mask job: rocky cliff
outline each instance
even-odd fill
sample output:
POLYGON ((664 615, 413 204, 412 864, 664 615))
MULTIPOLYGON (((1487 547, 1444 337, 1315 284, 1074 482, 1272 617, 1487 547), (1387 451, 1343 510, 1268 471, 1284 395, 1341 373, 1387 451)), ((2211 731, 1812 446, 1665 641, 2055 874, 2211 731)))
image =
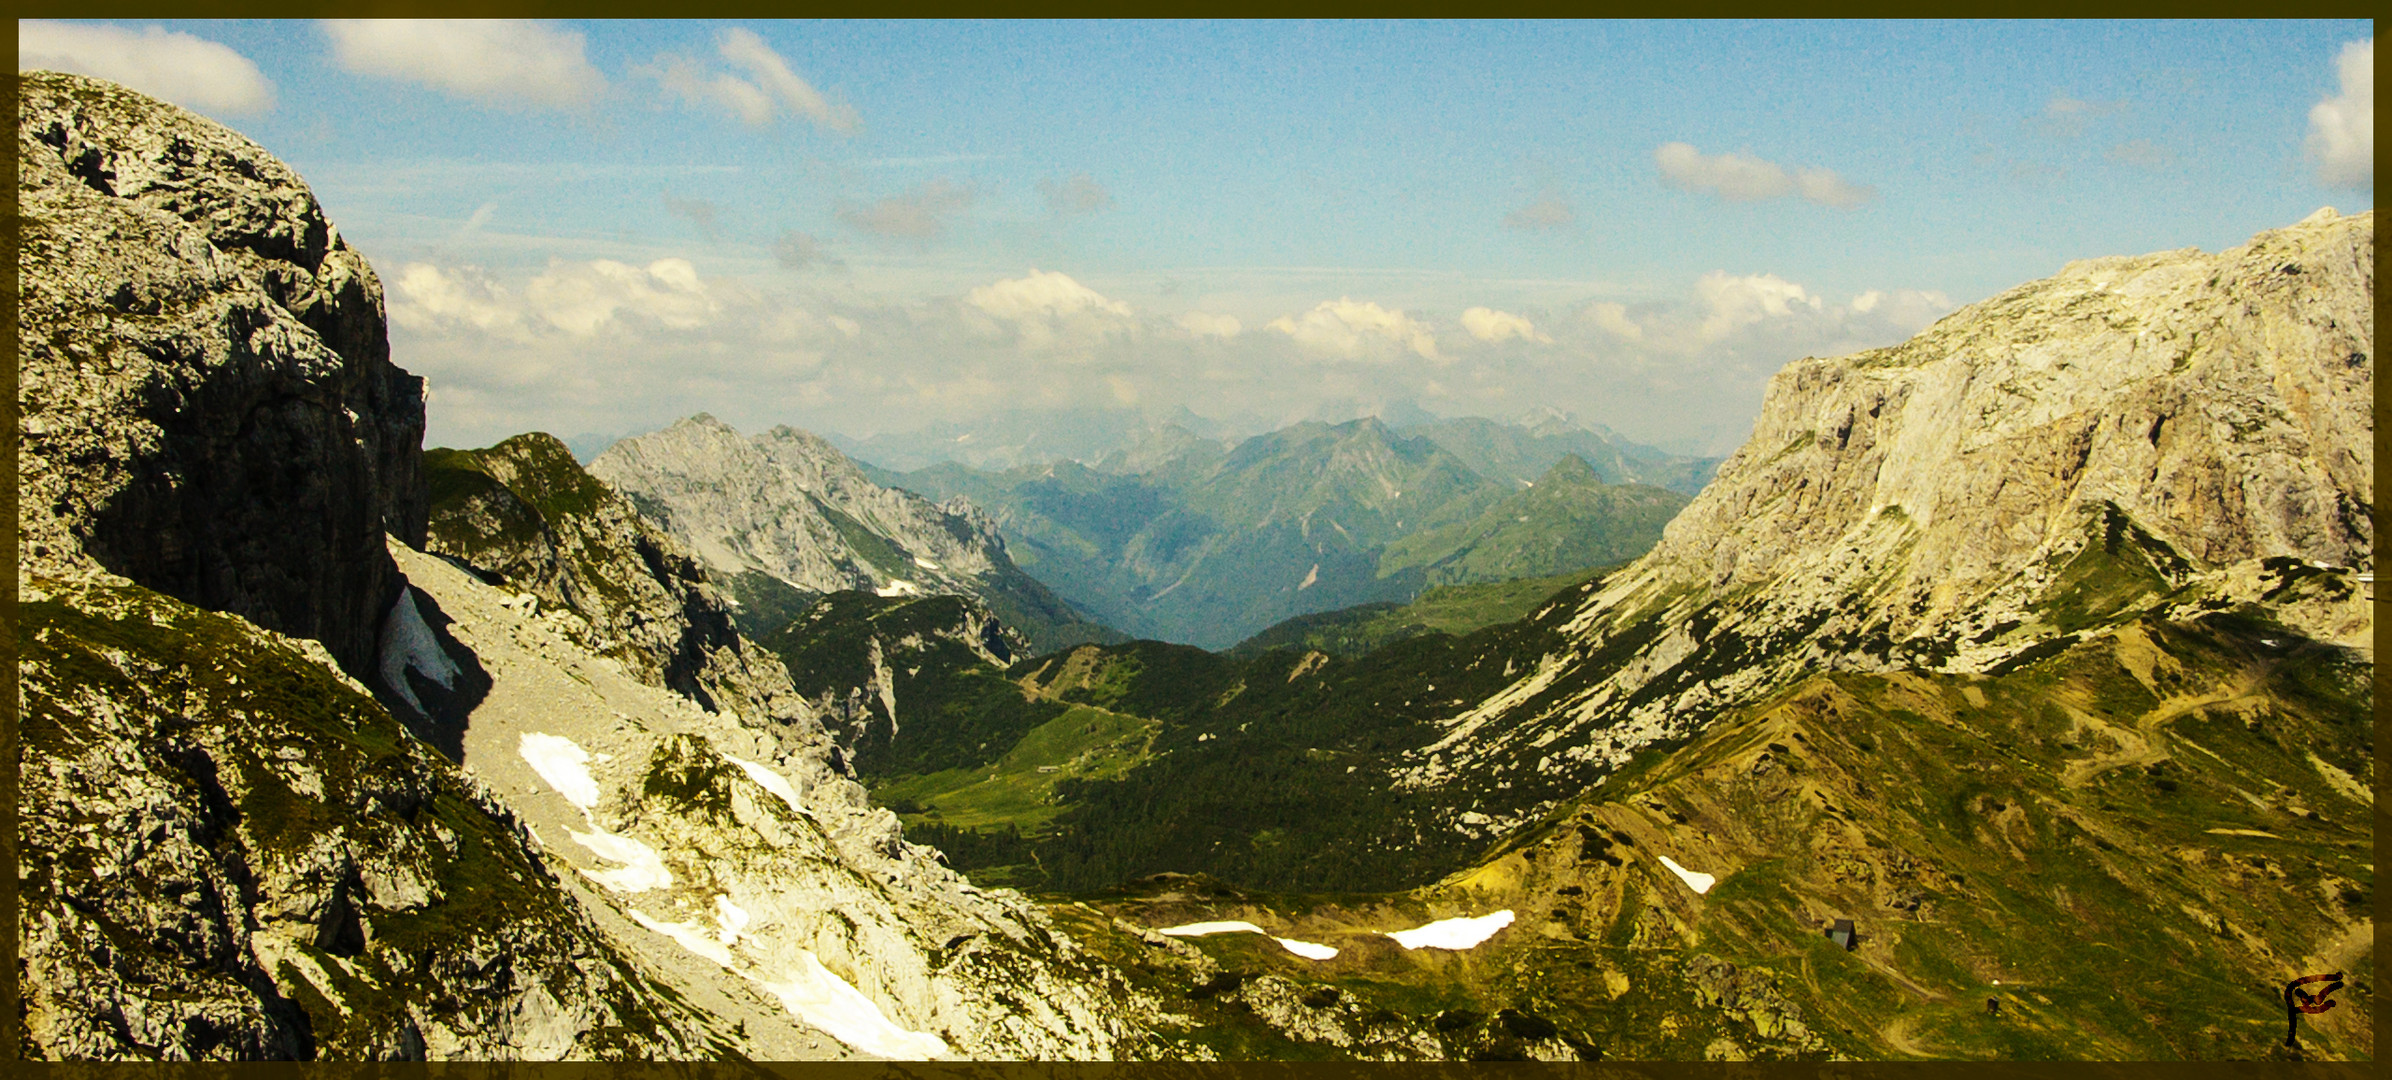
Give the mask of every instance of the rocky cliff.
MULTIPOLYGON (((944 866, 935 850, 903 842, 895 815, 876 807, 852 776, 853 731, 831 726, 794 688, 782 663, 730 629, 730 604, 684 547, 636 515, 623 497, 581 469, 556 439, 526 434, 483 450, 428 453, 432 491, 429 555, 393 545, 442 648, 400 660, 442 730, 461 731, 460 753, 542 837, 571 838, 549 856, 582 871, 575 887, 628 946, 650 954, 643 968, 740 1034, 731 1041, 750 1056, 808 1058, 854 1056, 1100 1058, 1151 1053, 1144 1031, 1154 1006, 1050 929, 1039 910, 1013 894, 983 892, 944 866), (486 685, 456 696, 471 670, 488 673, 486 685)), ((982 611, 973 644, 1017 650, 982 611)))
POLYGON ((25 869, 21 944, 29 1053, 49 1059, 1106 1056, 1141 1053, 1152 1008, 1015 895, 984 894, 899 837, 894 816, 871 807, 776 660, 741 641, 697 562, 541 436, 436 458, 428 491, 420 451, 422 384, 387 362, 378 287, 289 170, 252 143, 208 121, 95 80, 36 72, 24 81, 22 459, 28 505, 22 555, 25 869))
MULTIPOLYGON (((843 590, 873 591, 887 596, 957 594, 979 597, 1040 650, 1114 635, 1085 621, 1052 593, 1015 567, 991 518, 961 499, 936 505, 912 493, 874 484, 827 440, 783 426, 750 439, 710 416, 699 414, 660 432, 619 441, 591 462, 589 472, 619 489, 723 581, 745 608, 773 602, 775 594, 797 594, 784 602, 788 616, 810 596, 843 590)), ((750 633, 767 633, 776 625, 750 624, 750 633)))
POLYGON ((29 1053, 54 1058, 655 1057, 710 1053, 699 1016, 660 995, 565 892, 502 804, 397 724, 344 669, 374 679, 385 618, 403 592, 384 534, 421 539, 425 503, 417 468, 422 384, 388 363, 376 280, 291 172, 254 144, 206 120, 93 79, 34 72, 22 80, 20 435, 24 853, 20 946, 29 1053))
MULTIPOLYGON (((1800 360, 1774 378, 1754 433, 1641 561, 1542 616, 1568 643, 1527 665, 1506 689, 1443 721, 1444 737, 1412 755, 1402 783, 1493 788, 1524 771, 1558 777, 1622 762, 1636 747, 1696 730, 1719 713, 1816 669, 1982 671, 2053 650, 2162 605, 2256 597, 2261 578, 2280 585, 2288 567, 2342 576, 2372 570, 2373 218, 2324 212, 2216 255, 2193 250, 2084 261, 1956 312, 1905 344, 1839 358, 1800 360)), ((2364 645, 2365 605, 2353 600, 2319 613, 2318 637, 2364 645)))
POLYGON ((198 606, 237 613, 268 629, 322 641, 349 672, 363 675, 376 652, 376 627, 400 588, 381 537, 421 541, 425 509, 417 462, 423 421, 421 381, 389 363, 379 279, 329 222, 299 177, 254 144, 217 124, 98 80, 39 72, 23 77, 19 122, 21 229, 21 525, 27 569, 46 574, 101 567, 198 606))
POLYGON ((802 717, 803 706, 787 699, 787 678, 769 657, 757 658, 732 624, 730 603, 691 556, 639 515, 623 497, 582 470, 561 442, 543 433, 515 436, 483 451, 434 450, 427 453, 425 469, 432 494, 426 550, 468 566, 485 579, 575 616, 570 631, 579 646, 619 662, 637 679, 685 695, 704 708, 762 720, 802 717))

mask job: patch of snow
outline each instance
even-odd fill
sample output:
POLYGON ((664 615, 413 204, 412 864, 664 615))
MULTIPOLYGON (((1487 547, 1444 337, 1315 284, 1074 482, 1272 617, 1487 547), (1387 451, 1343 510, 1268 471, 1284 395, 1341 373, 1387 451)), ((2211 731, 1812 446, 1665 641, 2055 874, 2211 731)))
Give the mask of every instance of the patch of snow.
POLYGON ((1712 875, 1689 870, 1666 856, 1662 856, 1659 860, 1662 864, 1685 882, 1688 887, 1699 894, 1706 893, 1718 880, 1712 875))
POLYGON ((1204 936, 1221 933, 1240 932, 1265 933, 1260 927, 1250 922, 1242 921, 1212 921, 1159 929, 1158 933, 1170 936, 1204 936))
POLYGON ((519 739, 519 753, 538 774, 570 802, 586 814, 594 807, 599 797, 598 785, 585 766, 591 757, 569 738, 530 731, 519 739))
POLYGON ((923 558, 919 556, 914 556, 912 560, 914 564, 923 569, 936 572, 941 569, 940 565, 934 561, 923 558))
POLYGON ((946 1054, 948 1046, 934 1034, 907 1030, 891 1022, 870 999, 821 964, 812 952, 799 949, 796 970, 781 981, 757 980, 759 985, 779 998, 786 1009, 800 1020, 827 1033, 854 1048, 886 1058, 901 1060, 926 1060, 946 1054))
POLYGON ((745 760, 725 754, 724 759, 737 766, 752 780, 783 801, 793 812, 810 818, 812 814, 801 802, 799 795, 791 781, 762 764, 745 760))
POLYGON ((749 914, 731 901, 727 894, 716 894, 716 920, 720 928, 716 936, 726 946, 736 942, 751 921, 749 914))
POLYGON ((921 589, 913 583, 902 579, 894 579, 887 585, 875 590, 877 595, 883 597, 895 597, 921 595, 921 589))
POLYGON ((660 922, 636 910, 629 910, 630 916, 643 927, 669 937, 691 952, 726 968, 732 966, 733 958, 728 948, 695 922, 673 923, 660 922))
POLYGON ((1312 960, 1326 960, 1334 958, 1339 952, 1338 948, 1291 939, 1274 937, 1273 940, 1293 954, 1312 960))
POLYGON ((1515 917, 1511 910, 1507 909, 1475 918, 1463 917, 1436 921, 1410 930, 1385 933, 1407 949, 1434 948, 1461 950, 1473 948, 1513 922, 1515 917))
POLYGON ((602 871, 581 870, 584 874, 612 891, 630 893, 671 887, 674 879, 658 851, 633 838, 597 829, 590 833, 568 830, 570 837, 605 860, 627 864, 619 868, 602 871))
POLYGON ((1301 591, 1317 583, 1319 566, 1316 562, 1311 568, 1303 580, 1297 587, 1297 591, 1301 591))
POLYGON ((462 671, 441 648, 417 607, 414 587, 406 587, 387 614, 382 627, 379 672, 385 684, 419 714, 426 711, 404 675, 411 669, 444 688, 451 688, 462 671))
MULTIPOLYGON (((1241 921, 1211 921, 1159 929, 1155 932, 1165 935, 1195 937, 1223 933, 1254 933, 1269 936, 1266 931, 1251 922, 1241 921)), ((1327 960, 1335 957, 1340 951, 1334 947, 1273 936, 1272 939, 1293 954, 1312 960, 1327 960)))

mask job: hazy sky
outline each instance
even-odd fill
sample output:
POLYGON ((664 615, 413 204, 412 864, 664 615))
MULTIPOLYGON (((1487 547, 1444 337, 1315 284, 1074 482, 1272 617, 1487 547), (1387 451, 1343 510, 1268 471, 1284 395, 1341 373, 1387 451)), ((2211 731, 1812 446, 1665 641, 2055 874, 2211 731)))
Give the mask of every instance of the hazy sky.
POLYGON ((520 430, 628 433, 704 409, 746 430, 782 423, 858 436, 1018 408, 1185 405, 1202 415, 1338 419, 1408 401, 1437 413, 1505 416, 1548 404, 1660 445, 1723 452, 1744 438, 1768 376, 1790 359, 1895 342, 1948 311, 2084 257, 2194 246, 2215 250, 2327 206, 2372 207, 2372 23, 1560 23, 347 23, 343 22, 19 23, 21 65, 97 73, 187 106, 238 129, 297 168, 385 283, 396 360, 432 382, 430 443, 479 446, 520 430))

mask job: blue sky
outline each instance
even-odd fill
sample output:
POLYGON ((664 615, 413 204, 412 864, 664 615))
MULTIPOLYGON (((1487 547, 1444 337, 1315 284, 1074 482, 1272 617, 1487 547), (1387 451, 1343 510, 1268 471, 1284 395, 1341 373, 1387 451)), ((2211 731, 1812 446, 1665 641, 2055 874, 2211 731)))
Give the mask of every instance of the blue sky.
POLYGON ((1416 405, 1437 413, 1503 415, 1548 404, 1666 446, 1724 452, 1746 434, 1767 376, 1791 358, 1893 343, 1952 309, 2087 256, 2231 245, 2323 206, 2372 207, 2371 22, 1965 24, 807 23, 380 24, 20 23, 22 62, 110 76, 222 120, 296 166, 386 282, 397 360, 433 381, 432 442, 481 444, 520 430, 627 433, 706 409, 746 429, 781 422, 860 435, 1021 408, 1177 407, 1257 426, 1416 405))

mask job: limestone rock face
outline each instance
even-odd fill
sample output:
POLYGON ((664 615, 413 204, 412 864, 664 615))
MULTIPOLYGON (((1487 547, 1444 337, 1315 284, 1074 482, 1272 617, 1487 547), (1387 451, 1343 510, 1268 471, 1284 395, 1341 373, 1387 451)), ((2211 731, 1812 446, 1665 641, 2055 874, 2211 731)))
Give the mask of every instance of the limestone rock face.
POLYGON ((389 363, 380 283, 364 259, 341 239, 297 175, 252 142, 206 119, 98 80, 39 71, 23 77, 19 123, 22 289, 20 363, 22 525, 27 569, 46 573, 103 567, 195 605, 238 613, 273 631, 321 640, 350 672, 363 672, 376 651, 376 627, 400 587, 382 541, 385 531, 420 542, 425 511, 417 464, 423 420, 421 381, 389 363))
POLYGON ((935 850, 903 842, 896 818, 834 763, 831 734, 809 716, 759 719, 706 710, 580 645, 577 617, 562 609, 536 612, 516 595, 439 559, 393 545, 413 585, 445 615, 446 629, 494 679, 473 708, 462 746, 465 758, 575 873, 580 896, 650 976, 708 1011, 736 1049, 757 1058, 964 1057, 1079 1059, 1150 1056, 1155 1003, 1131 991, 1120 974, 1085 954, 1018 893, 982 891, 940 863, 935 850), (591 787, 579 796, 535 763, 539 747, 567 745, 585 761, 591 787))
POLYGON ((640 516, 623 497, 582 470, 565 446, 551 436, 535 433, 513 437, 483 451, 431 451, 426 466, 434 496, 426 550, 462 561, 486 577, 573 617, 570 625, 578 645, 622 663, 635 678, 689 697, 704 708, 762 720, 788 721, 805 715, 781 664, 757 654, 732 625, 730 605, 688 551, 640 516))
POLYGON ((1938 626, 2065 538, 2084 507, 2108 503, 2185 556, 2212 567, 2273 554, 2371 568, 2373 214, 2307 221, 2214 256, 2194 250, 2074 262, 2060 273, 1961 310, 1903 345, 1840 358, 1801 360, 1774 378, 1752 438, 1668 531, 1649 563, 1722 590, 1778 579, 1895 509, 1916 536, 1884 605, 1895 638, 1938 626))
POLYGON ((589 472, 617 488, 729 586, 760 577, 805 595, 858 589, 886 596, 957 594, 979 597, 1041 650, 1103 636, 1107 632, 1085 623, 1070 607, 1012 564, 993 518, 961 498, 935 504, 911 492, 878 486, 825 439, 783 426, 751 438, 702 413, 656 433, 619 441, 591 462, 589 472))
POLYGON ((121 1060, 524 1058, 689 1056, 709 1052, 688 1009, 658 996, 571 900, 495 797, 409 736, 313 642, 289 639, 129 584, 34 579, 24 591, 21 940, 28 1044, 41 1058, 121 1060))
POLYGON ((993 569, 1001 546, 992 529, 912 494, 874 485, 826 440, 783 426, 752 439, 702 413, 663 431, 618 442, 591 463, 589 472, 626 492, 711 567, 727 572, 761 569, 807 591, 878 590, 968 591, 975 578, 993 569), (856 526, 896 543, 895 550, 875 550, 856 526))
MULTIPOLYGON (((1905 344, 1839 358, 1799 360, 1774 378, 1753 435, 1640 561, 1536 619, 1559 628, 1566 644, 1524 669, 1510 686, 1457 717, 1398 774, 1405 786, 1478 785, 1496 803, 1524 801, 1492 794, 1523 772, 1570 787, 1656 739, 1684 734, 1804 673, 1822 669, 1984 671, 2167 603, 2229 602, 2312 571, 2342 577, 2372 571, 2373 215, 2320 214, 2215 255, 2193 250, 2084 261, 1954 313, 1905 344)), ((2331 635, 2366 620, 2349 602, 2312 616, 2331 635)), ((1494 816, 1497 830, 1531 809, 1518 804, 1494 816)))

